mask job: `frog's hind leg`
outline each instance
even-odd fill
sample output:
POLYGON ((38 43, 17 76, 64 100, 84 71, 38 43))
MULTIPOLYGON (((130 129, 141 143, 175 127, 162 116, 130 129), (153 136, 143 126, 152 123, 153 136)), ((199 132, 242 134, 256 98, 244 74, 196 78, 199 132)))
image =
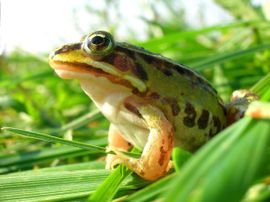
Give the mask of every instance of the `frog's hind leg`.
POLYGON ((125 101, 125 107, 144 121, 149 131, 148 139, 144 148, 141 156, 139 159, 130 157, 125 155, 117 150, 113 150, 121 159, 125 165, 135 172, 143 178, 149 180, 155 180, 165 175, 170 167, 170 158, 173 146, 173 128, 171 124, 164 115, 162 111, 152 105, 139 103, 131 99, 125 101))
MULTIPOLYGON (((128 151, 128 150, 131 146, 131 144, 125 140, 122 136, 120 132, 115 126, 114 124, 111 124, 109 129, 108 138, 109 145, 108 148, 110 150, 112 149, 116 149, 120 151, 128 151)), ((111 169, 116 165, 122 163, 121 159, 117 156, 112 154, 108 154, 106 158, 106 169, 111 169)))

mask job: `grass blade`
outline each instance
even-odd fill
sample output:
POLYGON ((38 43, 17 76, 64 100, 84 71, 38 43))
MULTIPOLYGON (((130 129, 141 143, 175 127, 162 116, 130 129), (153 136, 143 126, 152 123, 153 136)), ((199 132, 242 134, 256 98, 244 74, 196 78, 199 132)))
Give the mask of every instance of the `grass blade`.
POLYGON ((77 147, 88 150, 98 151, 99 152, 106 153, 106 149, 103 147, 101 147, 84 143, 75 141, 70 141, 57 137, 49 135, 43 133, 28 131, 10 127, 3 127, 2 130, 5 130, 17 134, 28 137, 41 140, 52 143, 59 143, 70 146, 77 147))
POLYGON ((183 169, 173 181, 172 180, 169 193, 165 197, 166 201, 170 202, 177 201, 205 201, 210 202, 221 201, 239 201, 243 196, 245 192, 248 188, 260 174, 267 161, 267 151, 270 141, 270 120, 252 120, 248 117, 246 117, 241 120, 221 133, 202 149, 185 165, 183 169), (215 154, 211 152, 215 150, 215 154))
POLYGON ((263 44, 256 46, 243 50, 238 50, 231 52, 213 56, 199 62, 197 62, 189 65, 200 71, 207 67, 208 67, 215 64, 219 64, 223 62, 237 58, 242 56, 256 53, 260 51, 266 50, 270 48, 270 44, 263 44))
POLYGON ((169 186, 167 186, 170 182, 176 175, 176 173, 174 173, 159 180, 150 185, 145 188, 140 190, 126 198, 126 201, 133 202, 146 202, 151 201, 156 197, 167 191, 168 187, 169 186))
POLYGON ((119 188, 123 180, 127 177, 133 172, 123 165, 119 165, 109 176, 97 189, 94 193, 94 194, 89 197, 88 201, 91 202, 100 201, 104 202, 108 202, 112 200, 119 188))
POLYGON ((34 171, 18 174, 13 174, 0 176, 1 185, 0 183, 0 201, 11 202, 16 201, 25 202, 48 201, 52 201, 59 200, 64 201, 68 199, 85 197, 95 190, 100 183, 109 175, 109 172, 105 170, 84 170, 80 171, 65 171, 43 172, 34 171))

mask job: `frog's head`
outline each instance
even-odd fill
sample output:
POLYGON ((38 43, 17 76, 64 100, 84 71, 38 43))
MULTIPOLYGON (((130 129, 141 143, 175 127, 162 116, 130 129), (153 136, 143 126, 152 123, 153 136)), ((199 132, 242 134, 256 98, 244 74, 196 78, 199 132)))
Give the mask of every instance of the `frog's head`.
POLYGON ((108 32, 102 31, 98 31, 84 37, 79 43, 67 44, 53 51, 50 55, 49 62, 52 67, 61 78, 68 79, 78 79, 81 81, 92 81, 92 83, 87 85, 93 85, 107 83, 106 85, 120 86, 132 91, 135 89, 140 92, 144 92, 146 89, 146 85, 144 81, 145 73, 140 65, 139 67, 134 58, 130 56, 134 52, 129 49, 129 45, 122 43, 115 43, 113 37, 108 32))

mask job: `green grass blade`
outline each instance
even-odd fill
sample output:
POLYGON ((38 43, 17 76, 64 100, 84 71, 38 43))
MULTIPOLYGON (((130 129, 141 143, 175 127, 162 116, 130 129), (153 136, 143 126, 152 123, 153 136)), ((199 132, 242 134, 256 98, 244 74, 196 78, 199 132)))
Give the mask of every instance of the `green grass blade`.
POLYGON ((168 35, 161 37, 163 38, 156 38, 148 40, 147 42, 139 43, 139 45, 144 47, 145 48, 150 48, 150 49, 158 45, 160 46, 163 44, 167 44, 175 42, 181 39, 190 38, 198 35, 207 33, 215 31, 224 31, 235 28, 244 27, 250 25, 256 25, 259 23, 266 23, 262 21, 243 21, 241 22, 237 22, 226 25, 217 25, 201 29, 191 31, 181 32, 177 32, 170 34, 166 34, 168 35))
POLYGON ((46 132, 51 133, 58 133, 66 131, 70 129, 76 129, 80 127, 85 125, 91 121, 94 121, 102 117, 102 116, 99 110, 97 109, 94 110, 72 121, 71 122, 64 125, 59 129, 53 129, 49 131, 46 132))
POLYGON ((270 87, 270 73, 269 73, 265 76, 254 85, 250 90, 260 96, 262 101, 270 101, 270 90, 269 85, 270 87))
POLYGON ((218 201, 222 202, 233 201, 237 202, 241 199, 248 188, 257 178, 261 173, 262 170, 267 163, 267 152, 270 142, 270 120, 252 120, 248 117, 241 120, 221 133, 202 149, 186 164, 181 172, 179 172, 177 177, 172 181, 169 193, 165 195, 166 201, 170 202, 177 201, 197 201, 214 202, 218 201))
MULTIPOLYGON (((17 201, 22 202, 51 201, 67 201, 72 199, 77 201, 82 199, 86 202, 87 196, 95 191, 98 187, 109 175, 109 171, 104 169, 92 170, 86 170, 85 166, 83 166, 83 170, 78 170, 74 167, 70 170, 66 171, 61 169, 59 170, 54 170, 44 169, 23 172, 0 176, 0 201, 11 202, 17 201)), ((121 185, 119 192, 124 195, 132 191, 144 186, 148 183, 139 179, 129 176, 121 185)))
POLYGON ((162 194, 167 191, 168 187, 168 185, 172 179, 176 176, 176 173, 174 173, 159 180, 148 186, 143 189, 140 190, 126 198, 125 202, 126 201, 135 202, 146 202, 154 200, 152 199, 162 194))
POLYGON ((189 152, 181 148, 177 147, 176 146, 173 150, 172 154, 173 164, 176 171, 180 171, 185 163, 192 157, 192 154, 189 152))
MULTIPOLYGON (((0 157, 0 173, 4 173, 13 172, 19 170, 31 168, 35 165, 46 162, 51 161, 55 159, 63 159, 70 158, 87 155, 91 155, 91 158, 95 158, 99 157, 101 153, 99 152, 92 151, 74 147, 63 146, 61 147, 51 148, 47 148, 42 150, 38 150, 26 152, 18 152, 14 154, 10 154, 2 155, 0 157)), ((107 144, 107 138, 102 138, 98 139, 92 140, 87 143, 91 144, 98 145, 102 146, 107 144)))
POLYGON ((123 180, 127 177, 133 172, 123 165, 119 165, 109 176, 97 189, 89 198, 88 201, 90 202, 94 202, 98 201, 107 202, 111 201, 115 195, 115 194, 118 190, 123 180))
POLYGON ((84 170, 80 171, 64 171, 44 172, 34 171, 18 174, 12 174, 8 175, 0 176, 0 201, 11 202, 17 201, 24 202, 49 201, 59 200, 64 201, 68 199, 85 197, 95 190, 98 186, 109 174, 109 172, 105 170, 84 170))
POLYGON ((83 149, 96 151, 104 153, 106 153, 106 149, 102 147, 97 146, 84 143, 75 141, 70 141, 57 137, 49 135, 43 133, 28 131, 10 127, 3 127, 2 130, 5 130, 17 134, 28 137, 41 140, 52 143, 58 143, 75 147, 78 147, 83 149))
POLYGON ((243 50, 237 50, 229 53, 225 53, 213 56, 195 63, 190 64, 190 66, 194 67, 196 70, 200 70, 200 71, 210 66, 215 64, 219 64, 245 55, 253 54, 261 51, 266 50, 270 48, 270 44, 262 44, 243 50))

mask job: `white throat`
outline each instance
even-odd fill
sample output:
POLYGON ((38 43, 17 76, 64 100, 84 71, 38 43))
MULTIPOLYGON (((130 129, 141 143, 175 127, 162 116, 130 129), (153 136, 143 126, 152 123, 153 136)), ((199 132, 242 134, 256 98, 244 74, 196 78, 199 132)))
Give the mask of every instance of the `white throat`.
POLYGON ((130 90, 126 87, 118 85, 113 83, 107 79, 102 77, 96 78, 92 79, 80 79, 81 86, 84 91, 93 101, 99 109, 104 115, 109 120, 114 123, 117 122, 120 109, 125 99, 126 98, 131 95, 131 94, 130 90))

